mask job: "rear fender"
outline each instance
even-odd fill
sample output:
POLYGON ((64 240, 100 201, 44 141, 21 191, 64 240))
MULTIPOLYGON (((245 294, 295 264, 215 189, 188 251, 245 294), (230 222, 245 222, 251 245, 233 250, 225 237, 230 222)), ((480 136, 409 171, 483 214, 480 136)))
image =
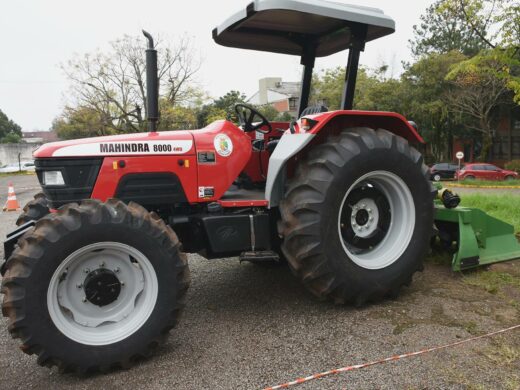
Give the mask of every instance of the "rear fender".
POLYGON ((286 179, 292 175, 292 168, 299 159, 304 158, 310 148, 324 142, 329 135, 339 134, 343 129, 357 127, 368 127, 374 129, 383 128, 407 140, 412 144, 425 143, 415 128, 400 114, 389 112, 351 111, 343 110, 305 116, 317 122, 311 130, 307 132, 301 129, 299 120, 293 133, 286 131, 277 146, 270 158, 269 163, 268 175, 266 183, 266 198, 269 202, 269 207, 276 207, 283 197, 286 179))

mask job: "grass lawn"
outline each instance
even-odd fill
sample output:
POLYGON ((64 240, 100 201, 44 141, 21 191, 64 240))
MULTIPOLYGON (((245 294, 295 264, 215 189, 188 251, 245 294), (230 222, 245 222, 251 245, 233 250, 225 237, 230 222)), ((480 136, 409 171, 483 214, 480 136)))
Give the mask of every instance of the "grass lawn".
POLYGON ((478 208, 486 212, 490 215, 513 225, 514 225, 516 232, 520 232, 520 196, 511 194, 495 194, 491 195, 483 194, 465 194, 461 196, 462 199, 461 206, 478 208))
POLYGON ((37 174, 33 171, 17 171, 19 172, 4 173, 0 173, 0 177, 17 176, 33 175, 37 174))
MULTIPOLYGON (((490 267, 481 267, 461 272, 460 275, 462 284, 468 288, 473 288, 477 291, 484 291, 497 299, 514 314, 503 326, 510 325, 513 317, 520 318, 520 259, 496 264, 490 267)), ((492 194, 475 193, 471 194, 463 194, 461 206, 478 208, 486 212, 490 215, 513 225, 516 232, 520 232, 520 195, 510 194, 492 194)), ((497 348, 490 358, 496 356, 495 352, 500 352, 504 360, 501 359, 501 364, 505 361, 517 361, 520 357, 520 345, 506 343, 503 348, 497 348)), ((434 248, 433 252, 428 256, 428 262, 447 267, 451 266, 451 254, 445 251, 439 251, 434 248)), ((520 389, 518 380, 511 388, 520 389)))

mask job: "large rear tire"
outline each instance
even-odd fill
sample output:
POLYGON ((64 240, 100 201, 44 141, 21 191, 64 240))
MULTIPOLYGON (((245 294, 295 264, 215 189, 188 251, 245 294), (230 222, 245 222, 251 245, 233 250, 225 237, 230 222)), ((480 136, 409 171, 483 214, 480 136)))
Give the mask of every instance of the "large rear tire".
POLYGON ((397 295, 402 285, 409 284, 414 273, 422 268, 422 260, 428 248, 432 232, 434 210, 433 201, 436 191, 429 180, 429 169, 423 163, 422 156, 403 139, 385 130, 374 130, 367 128, 345 129, 340 135, 329 137, 326 142, 313 148, 306 159, 299 164, 295 174, 288 184, 285 199, 280 203, 281 219, 278 232, 284 237, 282 248, 293 272, 313 294, 320 298, 329 298, 338 303, 354 302, 359 305, 363 303, 397 295))
POLYGON ((38 355, 37 363, 44 366, 58 366, 61 370, 85 373, 129 366, 138 358, 148 356, 176 324, 184 306, 184 297, 190 281, 186 257, 180 250, 180 243, 174 232, 160 218, 134 203, 127 205, 120 201, 110 200, 106 203, 91 200, 78 204, 65 205, 56 213, 40 219, 34 228, 21 238, 7 265, 7 271, 2 282, 2 291, 5 295, 2 306, 3 315, 9 318, 9 330, 12 336, 22 340, 21 348, 25 353, 38 355))
POLYGON ((23 209, 23 213, 19 216, 16 222, 16 226, 20 226, 30 221, 36 221, 42 218, 50 213, 50 203, 46 197, 43 193, 39 193, 34 196, 34 199, 30 201, 25 205, 23 209))

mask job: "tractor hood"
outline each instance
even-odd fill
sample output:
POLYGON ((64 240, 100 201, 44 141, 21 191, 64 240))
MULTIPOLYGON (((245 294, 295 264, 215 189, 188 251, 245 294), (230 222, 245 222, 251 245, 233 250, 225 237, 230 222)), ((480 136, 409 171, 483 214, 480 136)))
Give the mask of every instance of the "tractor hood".
POLYGON ((57 142, 45 144, 38 148, 32 155, 36 158, 67 157, 81 157, 143 155, 173 155, 194 154, 194 143, 193 136, 190 131, 168 131, 164 132, 142 133, 99 137, 57 142))

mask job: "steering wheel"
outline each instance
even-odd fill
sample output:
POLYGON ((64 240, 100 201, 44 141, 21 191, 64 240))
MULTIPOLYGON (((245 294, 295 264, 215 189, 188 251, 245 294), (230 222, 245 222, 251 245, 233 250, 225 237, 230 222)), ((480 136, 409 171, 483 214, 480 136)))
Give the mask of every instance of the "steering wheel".
POLYGON ((252 107, 244 104, 236 104, 234 108, 236 113, 239 120, 240 125, 244 132, 258 131, 261 133, 266 134, 273 130, 270 123, 264 115, 252 107), (260 124, 254 122, 255 117, 259 117, 261 120, 260 124), (264 125, 268 127, 267 131, 266 129, 261 129, 264 125))

